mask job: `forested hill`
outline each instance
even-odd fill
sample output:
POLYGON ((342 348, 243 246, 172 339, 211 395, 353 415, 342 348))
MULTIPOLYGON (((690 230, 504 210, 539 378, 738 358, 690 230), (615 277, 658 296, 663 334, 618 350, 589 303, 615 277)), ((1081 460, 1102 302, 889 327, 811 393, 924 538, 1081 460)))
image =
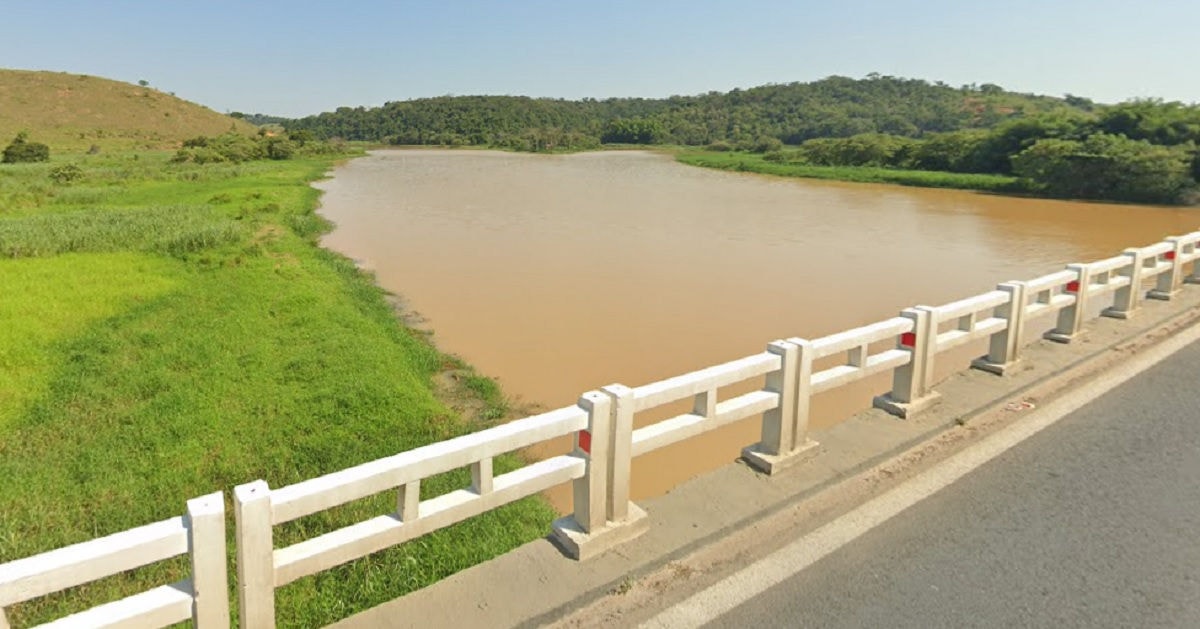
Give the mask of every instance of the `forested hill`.
POLYGON ((921 80, 872 75, 864 79, 832 77, 809 83, 794 83, 661 99, 625 98, 569 100, 504 96, 448 96, 389 103, 376 108, 350 107, 283 123, 290 129, 307 129, 320 136, 401 144, 478 145, 484 144, 528 150, 583 148, 605 142, 705 145, 718 142, 744 145, 772 138, 790 145, 821 137, 847 137, 870 132, 915 137, 930 133, 991 127, 1005 120, 1059 110, 1089 110, 1093 105, 1088 99, 1069 97, 1065 99, 1008 92, 996 85, 953 87, 921 80))

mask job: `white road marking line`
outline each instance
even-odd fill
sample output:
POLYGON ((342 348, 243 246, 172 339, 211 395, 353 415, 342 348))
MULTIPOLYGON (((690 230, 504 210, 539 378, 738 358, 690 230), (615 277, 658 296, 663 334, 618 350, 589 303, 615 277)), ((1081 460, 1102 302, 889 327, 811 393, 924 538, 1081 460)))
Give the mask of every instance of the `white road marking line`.
POLYGON ((1129 361, 1111 369, 1085 385, 1070 392, 929 470, 825 525, 768 556, 662 612, 640 626, 646 628, 664 628, 695 627, 711 621, 806 568, 899 513, 928 497, 1076 410, 1194 342, 1200 339, 1200 326, 1195 326, 1132 357, 1129 361))

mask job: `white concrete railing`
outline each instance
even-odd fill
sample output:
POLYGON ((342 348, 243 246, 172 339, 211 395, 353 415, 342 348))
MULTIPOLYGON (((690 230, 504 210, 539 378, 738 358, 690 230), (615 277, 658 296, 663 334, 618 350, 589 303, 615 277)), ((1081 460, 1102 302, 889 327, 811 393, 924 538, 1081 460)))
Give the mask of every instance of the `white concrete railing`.
MULTIPOLYGON (((1113 298, 1099 314, 1117 318, 1133 316, 1144 298, 1171 299, 1183 282, 1200 283, 1200 230, 1089 264, 1071 264, 1065 270, 1022 282, 1004 282, 994 290, 937 307, 917 306, 881 322, 812 340, 791 338, 770 343, 764 352, 637 388, 615 384, 581 395, 578 404, 276 489, 259 480, 234 489, 241 625, 250 629, 274 626, 274 590, 281 585, 408 540, 567 481, 573 481, 573 513, 556 521, 551 532, 568 553, 583 560, 646 530, 646 514, 629 500, 632 458, 761 413, 761 441, 742 451, 749 464, 771 475, 814 454, 816 443, 807 436, 811 396, 891 370, 892 389, 873 404, 904 418, 935 402, 933 367, 939 355, 967 343, 988 338, 988 353, 970 366, 1002 375, 1017 361, 1030 325, 1043 316, 1057 315, 1045 338, 1071 343, 1100 299, 1113 298), (272 527, 384 491, 396 491, 395 511, 276 550, 272 527), (565 435, 574 435, 574 451, 495 477, 493 457, 565 435), (421 501, 421 480, 462 467, 471 469, 471 486, 421 501), (692 398, 692 411, 634 430, 635 414, 692 398), (762 389, 719 401, 719 389, 762 378, 762 389), (842 355, 842 363, 814 372, 815 361, 842 355), (1183 277, 1183 264, 1193 264, 1189 277, 1183 277), (894 339, 894 348, 872 349, 894 339)), ((0 566, 0 608, 104 575, 57 568, 72 547, 0 566)), ((171 609, 160 618, 179 618, 186 597, 203 629, 229 610, 181 584, 155 590, 102 608, 129 603, 129 609, 171 609)), ((129 547, 148 527, 169 528, 164 522, 84 544, 89 553, 113 558, 113 571, 171 556, 129 547)), ((214 580, 215 567, 199 564, 192 544, 197 583, 202 573, 214 580)), ((169 548, 183 553, 176 536, 169 548)))
POLYGON ((230 626, 223 494, 217 492, 187 502, 187 515, 170 519, 0 565, 0 628, 9 628, 2 608, 184 554, 191 555, 192 578, 95 607, 41 626, 49 628, 162 627, 192 619, 198 629, 215 629, 230 626))
MULTIPOLYGON (((493 457, 588 428, 588 414, 579 407, 568 407, 423 447, 272 491, 263 480, 237 487, 234 494, 241 626, 246 627, 274 626, 274 589, 302 577, 331 568, 566 482, 585 477, 587 470, 587 456, 558 456, 494 477, 493 457), (280 549, 274 549, 273 526, 387 490, 397 490, 396 511, 280 549), (425 500, 420 499, 421 480, 462 467, 471 468, 471 487, 425 500)), ((596 493, 603 495, 603 487, 596 487, 596 493)))

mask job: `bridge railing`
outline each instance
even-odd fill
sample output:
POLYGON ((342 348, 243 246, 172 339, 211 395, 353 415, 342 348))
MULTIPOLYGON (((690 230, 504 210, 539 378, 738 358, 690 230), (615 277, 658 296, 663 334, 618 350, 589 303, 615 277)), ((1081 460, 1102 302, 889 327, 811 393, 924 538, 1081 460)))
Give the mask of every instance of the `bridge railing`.
POLYGON ((3 608, 181 555, 190 555, 192 576, 184 581, 162 586, 59 619, 41 627, 86 627, 114 626, 160 627, 190 620, 200 629, 228 628, 230 618, 229 607, 223 493, 217 492, 187 502, 187 515, 162 521, 0 565, 0 628, 9 628, 3 608))
MULTIPOLYGON (((587 411, 577 406, 560 409, 430 445, 274 490, 261 480, 234 488, 241 623, 245 627, 274 626, 274 589, 302 577, 334 567, 586 475, 588 456, 575 454, 553 457, 498 476, 493 475, 494 457, 552 439, 589 429, 587 411), (388 490, 396 491, 396 510, 283 548, 275 549, 272 527, 388 490), (471 486, 422 501, 420 497, 420 483, 429 477, 465 467, 470 469, 471 486)), ((597 486, 587 488, 603 497, 605 490, 602 478, 597 486)), ((591 523, 585 513, 581 524, 591 523)))
MULTIPOLYGON (((759 442, 742 450, 750 465, 772 474, 815 454, 817 444, 807 435, 812 396, 891 371, 892 389, 874 399, 874 405, 905 418, 937 401, 932 371, 938 356, 966 344, 988 339, 988 352, 971 366, 1002 375, 1018 360, 1031 324, 1053 314, 1054 325, 1044 337, 1069 343, 1080 334, 1084 320, 1096 314, 1123 319, 1133 315, 1145 298, 1170 299, 1184 282, 1200 283, 1200 235, 1198 231, 1026 281, 1006 282, 985 293, 935 307, 917 306, 883 321, 811 340, 797 337, 771 342, 765 351, 691 373, 632 388, 616 384, 582 394, 575 405, 398 454, 274 490, 262 480, 235 487, 234 498, 241 625, 250 628, 274 626, 274 588, 408 540, 568 481, 573 484, 573 512, 554 523, 552 534, 568 554, 583 559, 632 538, 647 528, 647 515, 630 500, 632 458, 753 416, 762 416, 759 442), (396 492, 395 510, 282 548, 275 548, 274 526, 389 490, 396 492), (572 434, 573 452, 529 464, 506 474, 494 475, 493 460, 499 455, 572 434), (470 469, 470 486, 422 501, 420 483, 431 476, 462 468, 470 469), (691 399, 692 411, 634 429, 634 416, 691 399), (744 389, 761 380, 758 390, 718 399, 729 388, 744 389)), ((189 502, 189 518, 163 522, 0 566, 0 608, 126 569, 191 551, 194 579, 83 612, 83 625, 107 613, 167 624, 191 617, 204 628, 228 617, 228 601, 224 601, 225 570, 221 518, 189 502)))

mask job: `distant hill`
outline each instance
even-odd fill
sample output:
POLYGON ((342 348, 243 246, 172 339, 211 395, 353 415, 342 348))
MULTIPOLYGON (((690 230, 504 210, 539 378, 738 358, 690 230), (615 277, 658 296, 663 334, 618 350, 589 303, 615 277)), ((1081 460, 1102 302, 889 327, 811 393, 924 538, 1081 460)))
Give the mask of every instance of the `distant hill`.
POLYGON ((94 144, 106 149, 155 148, 174 148, 190 136, 221 134, 232 129, 248 133, 255 133, 255 127, 248 122, 230 117, 155 89, 92 76, 53 72, 0 69, 0 144, 5 144, 21 130, 29 130, 31 140, 48 144, 52 151, 84 151, 94 144))
POLYGON ((388 103, 378 108, 348 107, 283 123, 290 129, 306 129, 325 137, 336 136, 353 140, 385 141, 400 144, 505 144, 515 136, 538 138, 550 135, 595 142, 652 143, 702 145, 714 142, 744 143, 773 138, 789 145, 820 137, 845 137, 863 133, 885 133, 909 137, 974 128, 989 128, 1005 121, 1059 110, 1079 112, 1093 108, 1090 100, 1076 97, 1060 98, 1011 92, 992 84, 953 87, 942 83, 873 74, 861 79, 833 76, 813 82, 781 84, 658 99, 622 98, 571 100, 506 96, 449 96, 388 103))

